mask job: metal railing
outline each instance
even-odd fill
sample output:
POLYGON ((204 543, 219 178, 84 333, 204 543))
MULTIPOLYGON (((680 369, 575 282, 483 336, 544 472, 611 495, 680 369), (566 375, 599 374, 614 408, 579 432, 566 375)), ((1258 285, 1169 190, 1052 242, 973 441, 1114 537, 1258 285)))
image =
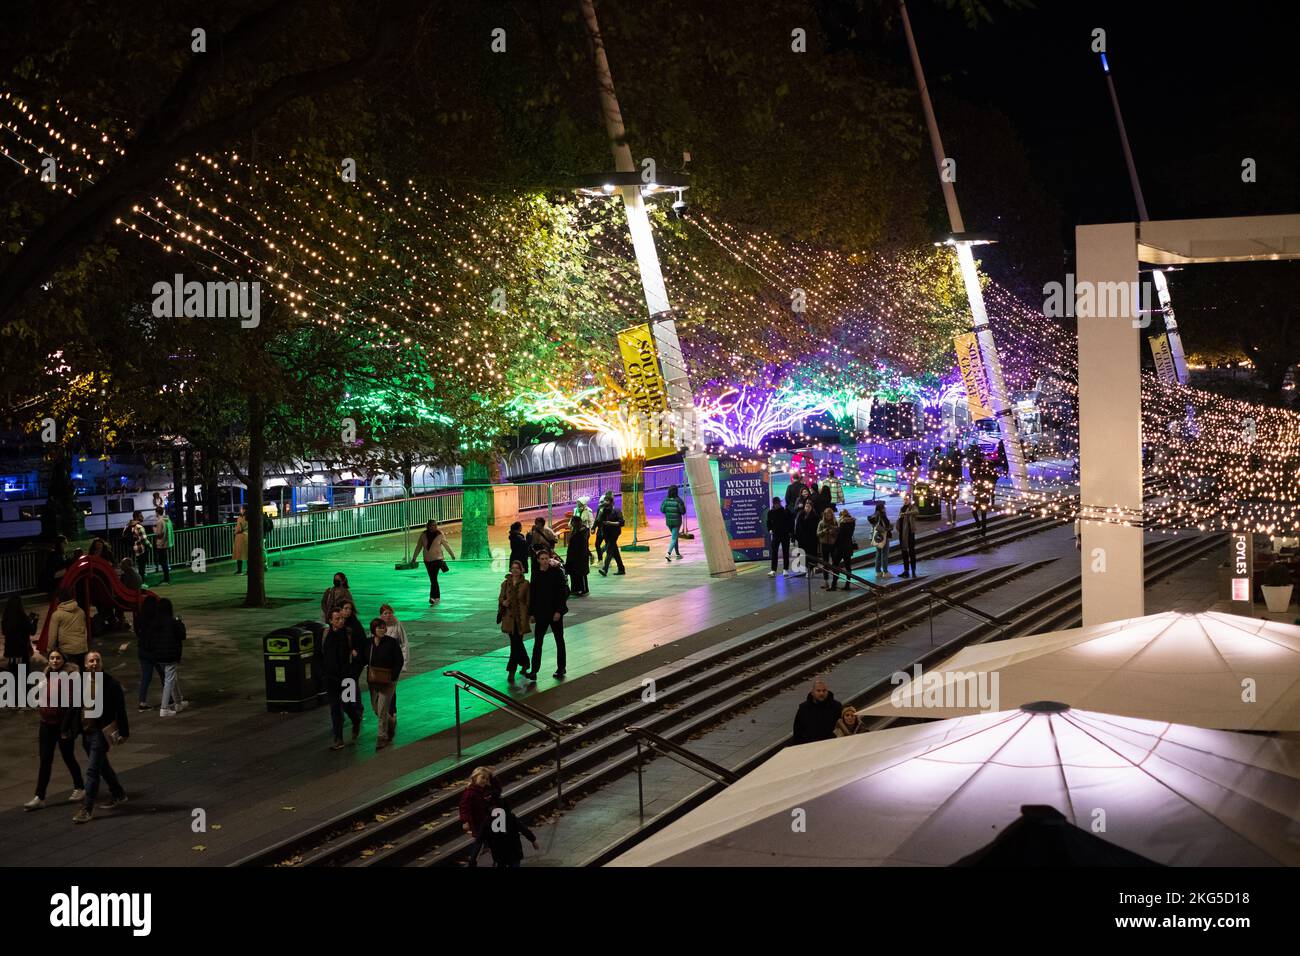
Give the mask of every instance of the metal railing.
POLYGON ((550 735, 555 746, 555 757, 557 801, 562 799, 562 756, 561 743, 563 735, 579 729, 578 725, 557 720, 525 703, 516 700, 484 683, 457 670, 442 672, 457 682, 454 689, 457 759, 463 757, 460 697, 462 691, 498 710, 502 710, 550 735))
POLYGON ((636 762, 640 821, 644 825, 643 747, 668 758, 681 765, 711 779, 716 783, 731 785, 740 779, 739 775, 709 760, 654 732, 638 726, 627 726, 624 731, 636 739, 636 762))
POLYGON ((848 581, 850 579, 867 589, 874 599, 874 608, 876 620, 876 629, 880 631, 882 615, 881 606, 882 597, 890 591, 887 587, 860 576, 853 572, 835 568, 816 558, 807 558, 808 605, 809 611, 813 611, 812 594, 812 581, 814 569, 820 569, 824 575, 830 573, 832 582, 837 580, 838 576, 844 576, 846 580, 845 590, 849 590, 848 581))
POLYGON ((956 600, 930 588, 920 591, 928 597, 928 609, 927 614, 929 621, 930 638, 931 646, 934 646, 934 631, 933 624, 934 602, 937 601, 951 608, 972 618, 992 625, 999 630, 1004 640, 1006 636, 1006 628, 1009 622, 972 606, 962 601, 956 600))
POLYGON ((47 551, 21 550, 0 555, 0 594, 33 590, 37 587, 41 564, 46 559, 47 551))

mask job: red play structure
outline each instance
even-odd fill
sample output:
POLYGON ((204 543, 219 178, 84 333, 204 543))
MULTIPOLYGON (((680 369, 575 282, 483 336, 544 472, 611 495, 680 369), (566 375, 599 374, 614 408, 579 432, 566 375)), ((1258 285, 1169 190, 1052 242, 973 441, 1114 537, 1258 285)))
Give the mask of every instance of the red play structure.
MULTIPOLYGON (((74 589, 86 618, 87 635, 93 634, 89 609, 93 606, 104 607, 111 605, 123 610, 138 611, 146 596, 154 593, 146 589, 137 590, 126 587, 117 576, 114 566, 102 557, 85 555, 73 563, 66 571, 60 583, 60 588, 68 587, 74 589)), ((50 603, 37 645, 38 650, 43 656, 46 650, 50 617, 59 603, 57 595, 50 603)))

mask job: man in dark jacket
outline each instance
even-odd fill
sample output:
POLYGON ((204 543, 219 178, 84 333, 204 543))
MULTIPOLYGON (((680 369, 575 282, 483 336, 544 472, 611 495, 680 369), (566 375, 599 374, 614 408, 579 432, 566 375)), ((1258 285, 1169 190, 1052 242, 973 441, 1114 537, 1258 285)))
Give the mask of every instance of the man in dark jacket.
POLYGON ((841 704, 837 701, 824 680, 818 679, 804 702, 800 704, 794 720, 792 744, 800 744, 834 738, 835 726, 841 715, 842 709, 841 704))
POLYGON ((531 553, 526 537, 522 531, 522 522, 516 521, 511 524, 509 531, 509 539, 510 549, 509 562, 519 560, 526 569, 530 566, 531 558, 531 553))
MULTIPOLYGON (((494 868, 518 868, 523 858, 522 838, 527 839, 535 850, 541 849, 533 832, 515 816, 498 792, 492 796, 485 820, 479 832, 475 851, 485 842, 492 855, 494 868)), ((471 859, 470 866, 477 866, 477 859, 471 859)))
POLYGON ((607 576, 610 563, 614 561, 618 567, 617 574, 622 575, 626 573, 617 541, 624 525, 624 517, 621 511, 613 505, 612 499, 609 506, 604 512, 604 518, 599 525, 600 532, 603 537, 605 554, 603 567, 599 569, 602 576, 607 576))
POLYGON ((346 712, 352 723, 352 741, 359 737, 363 712, 360 702, 356 676, 361 665, 357 662, 364 652, 357 644, 351 631, 347 626, 344 611, 339 607, 331 613, 329 630, 325 634, 320 645, 320 670, 329 703, 333 738, 331 749, 336 750, 343 748, 343 717, 346 712))
POLYGON ((112 799, 109 806, 114 807, 127 802, 127 795, 108 759, 108 753, 112 744, 120 743, 129 737, 128 712, 122 687, 111 675, 103 672, 102 655, 97 651, 90 651, 85 661, 88 680, 83 683, 83 707, 80 720, 83 746, 88 759, 84 777, 85 789, 82 808, 73 818, 74 823, 91 822, 101 779, 108 784, 112 799))
POLYGON ((774 497, 766 519, 767 528, 771 537, 771 569, 768 576, 775 577, 777 569, 778 551, 783 555, 783 576, 787 576, 790 569, 790 542, 794 527, 794 521, 790 511, 784 507, 780 498, 774 497))
POLYGON ((552 629, 556 644, 557 669, 554 676, 559 679, 565 677, 566 663, 563 618, 567 611, 567 599, 569 592, 563 568, 559 560, 552 552, 544 551, 538 555, 539 569, 530 582, 530 610, 535 622, 535 630, 531 661, 531 671, 524 676, 530 682, 535 682, 540 668, 544 638, 548 628, 552 629))
POLYGON ((604 558, 605 540, 604 523, 610 511, 614 510, 614 500, 612 492, 608 491, 601 498, 594 517, 593 537, 595 542, 596 556, 597 563, 603 562, 604 558))
POLYGON ((801 479, 798 472, 792 474, 790 483, 785 492, 785 503, 787 508, 794 509, 803 491, 807 486, 801 479))
POLYGON ((165 598, 159 601, 157 611, 147 626, 147 643, 152 661, 163 668, 163 686, 160 713, 160 717, 172 717, 185 708, 179 678, 179 670, 186 633, 184 622, 174 616, 172 602, 165 598))

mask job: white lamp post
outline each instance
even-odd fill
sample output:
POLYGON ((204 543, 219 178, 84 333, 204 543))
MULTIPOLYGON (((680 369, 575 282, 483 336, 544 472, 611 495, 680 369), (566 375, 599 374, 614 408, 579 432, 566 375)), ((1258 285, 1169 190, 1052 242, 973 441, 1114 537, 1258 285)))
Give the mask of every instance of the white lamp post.
POLYGON ((972 330, 976 335, 989 386, 992 408, 1007 455, 1009 476, 1016 491, 1028 488, 1028 477, 1012 405, 1009 400, 999 358, 990 327, 971 245, 989 241, 965 236, 965 230, 953 183, 946 173, 946 159, 918 51, 911 28, 904 0, 899 0, 902 21, 918 85, 920 96, 953 235, 946 242, 955 248, 964 285, 972 313, 972 330))
MULTIPOLYGON (((687 436, 698 435, 695 405, 652 234, 642 192, 621 115, 592 0, 580 0, 593 48, 599 95, 619 182, 610 182, 604 192, 618 191, 622 197, 666 389, 668 407, 687 436)), ((684 464, 710 573, 715 576, 735 573, 735 565, 707 455, 691 446, 684 455, 684 464)))

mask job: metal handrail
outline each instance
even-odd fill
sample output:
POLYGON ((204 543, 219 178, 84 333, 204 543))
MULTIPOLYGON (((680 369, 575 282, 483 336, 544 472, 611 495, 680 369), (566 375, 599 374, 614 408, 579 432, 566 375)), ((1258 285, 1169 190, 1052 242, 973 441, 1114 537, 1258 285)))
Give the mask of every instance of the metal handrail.
POLYGON ((808 569, 806 577, 808 582, 807 590, 809 611, 812 611, 812 578, 814 569, 819 568, 835 576, 843 575, 865 586, 874 598, 877 631, 881 626, 881 597, 890 591, 887 587, 859 576, 851 570, 846 572, 841 570, 836 570, 833 565, 829 565, 817 558, 807 558, 806 562, 808 569))
POLYGON ((953 609, 976 619, 981 619, 997 628, 1005 639, 1008 622, 994 615, 990 614, 961 601, 949 597, 933 589, 927 588, 920 591, 928 597, 928 614, 931 642, 934 647, 933 610, 933 603, 937 600, 953 609))
POLYGON ((468 694, 499 710, 503 710, 523 721, 550 735, 555 747, 556 780, 557 800, 562 799, 562 758, 561 741, 564 734, 579 729, 579 725, 557 720, 530 706, 501 693, 494 688, 458 670, 443 671, 443 676, 451 677, 457 682, 454 688, 457 754, 458 760, 463 756, 460 708, 460 694, 463 689, 468 694))
POLYGON ((643 741, 646 748, 668 758, 681 765, 711 779, 716 783, 731 785, 740 779, 739 775, 715 763, 648 729, 633 725, 625 728, 625 732, 636 739, 636 764, 638 780, 638 793, 640 822, 644 822, 643 762, 642 751, 643 741))

